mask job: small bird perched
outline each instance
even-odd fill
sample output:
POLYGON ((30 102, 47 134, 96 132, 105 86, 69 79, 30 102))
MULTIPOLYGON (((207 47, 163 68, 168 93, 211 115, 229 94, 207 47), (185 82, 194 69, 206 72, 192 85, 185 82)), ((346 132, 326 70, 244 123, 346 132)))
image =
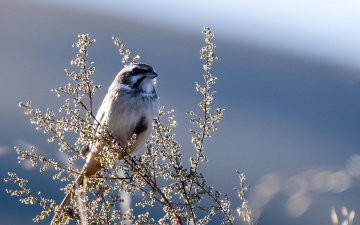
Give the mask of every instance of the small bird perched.
MULTIPOLYGON (((144 145, 151 133, 152 127, 152 121, 158 109, 158 97, 155 88, 157 74, 152 67, 146 64, 138 63, 134 63, 125 67, 119 72, 110 86, 106 95, 96 115, 96 120, 101 124, 108 124, 110 130, 112 135, 115 139, 116 143, 120 145, 125 145, 135 133, 136 135, 136 140, 130 153, 134 152, 144 145)), ((83 147, 82 153, 86 158, 86 162, 82 170, 82 174, 76 179, 74 186, 76 188, 82 185, 85 177, 89 177, 97 172, 101 169, 101 165, 97 158, 102 150, 104 144, 99 142, 83 147)), ((71 200, 71 193, 67 193, 60 206, 63 209, 69 205, 71 200)), ((55 224, 56 219, 59 215, 56 212, 51 224, 55 224)))

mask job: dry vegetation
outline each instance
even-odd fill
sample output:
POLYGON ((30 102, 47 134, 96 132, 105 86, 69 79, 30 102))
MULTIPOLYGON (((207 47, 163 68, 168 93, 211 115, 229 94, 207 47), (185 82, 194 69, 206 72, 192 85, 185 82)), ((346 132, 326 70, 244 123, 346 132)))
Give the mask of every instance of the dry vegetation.
MULTIPOLYGON (((56 211, 59 215, 53 222, 57 224, 67 224, 71 222, 82 224, 208 224, 211 220, 223 224, 234 224, 236 215, 241 217, 243 222, 249 225, 255 224, 245 194, 248 189, 244 174, 238 173, 240 180, 240 187, 237 191, 242 203, 240 208, 233 210, 228 197, 222 194, 206 181, 206 179, 199 169, 200 164, 207 162, 205 143, 217 129, 217 125, 221 120, 225 109, 213 107, 214 92, 212 88, 218 78, 211 73, 213 63, 218 59, 214 53, 213 32, 208 28, 204 28, 205 45, 200 51, 200 56, 203 61, 203 82, 196 84, 196 91, 201 94, 202 98, 198 109, 188 112, 193 129, 191 141, 195 150, 193 156, 187 159, 183 157, 181 145, 177 142, 174 130, 177 124, 173 110, 166 111, 162 106, 153 122, 153 133, 146 145, 146 150, 140 157, 127 154, 136 136, 125 146, 113 147, 113 138, 107 124, 99 124, 94 115, 93 99, 101 85, 95 85, 92 80, 95 70, 94 63, 88 60, 89 47, 96 42, 87 35, 79 35, 79 39, 74 45, 79 52, 72 61, 77 71, 65 70, 70 83, 52 90, 64 102, 58 110, 48 109, 44 111, 33 107, 30 102, 18 104, 30 118, 31 123, 48 135, 48 141, 57 143, 60 151, 70 155, 66 164, 58 160, 45 157, 37 153, 34 148, 26 149, 15 147, 20 162, 30 160, 33 166, 37 165, 41 172, 47 171, 54 172, 53 179, 66 183, 63 192, 72 194, 72 206, 62 209, 54 199, 33 191, 27 186, 28 180, 19 177, 10 171, 4 181, 14 183, 17 188, 5 190, 11 195, 19 197, 22 204, 41 205, 42 211, 32 219, 36 222, 46 219, 56 211), (81 152, 82 146, 100 141, 105 145, 99 158, 103 169, 94 176, 87 178, 85 186, 75 190, 73 181, 82 171, 76 165, 84 161, 81 152), (141 196, 134 206, 125 211, 120 209, 123 202, 123 193, 141 196), (71 143, 71 137, 76 137, 76 141, 71 143), (119 155, 126 155, 120 162, 119 155), (150 208, 155 208, 156 213, 150 208)), ((115 37, 114 42, 123 58, 123 64, 136 62, 140 56, 133 57, 130 50, 125 48, 119 38, 115 37)))

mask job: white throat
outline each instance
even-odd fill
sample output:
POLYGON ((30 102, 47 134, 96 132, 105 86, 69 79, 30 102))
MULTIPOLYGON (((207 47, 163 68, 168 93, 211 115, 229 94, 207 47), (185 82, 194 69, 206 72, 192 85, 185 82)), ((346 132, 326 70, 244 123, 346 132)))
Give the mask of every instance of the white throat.
POLYGON ((153 92, 156 81, 157 80, 153 79, 146 78, 142 81, 141 85, 141 89, 146 93, 148 93, 148 94, 153 92))

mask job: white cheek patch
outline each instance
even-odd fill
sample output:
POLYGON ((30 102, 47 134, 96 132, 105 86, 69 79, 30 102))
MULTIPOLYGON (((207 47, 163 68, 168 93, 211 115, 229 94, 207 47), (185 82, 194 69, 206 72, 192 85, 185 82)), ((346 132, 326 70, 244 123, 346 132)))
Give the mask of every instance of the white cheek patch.
POLYGON ((137 81, 143 77, 143 75, 137 75, 133 76, 130 78, 131 84, 135 84, 137 81))

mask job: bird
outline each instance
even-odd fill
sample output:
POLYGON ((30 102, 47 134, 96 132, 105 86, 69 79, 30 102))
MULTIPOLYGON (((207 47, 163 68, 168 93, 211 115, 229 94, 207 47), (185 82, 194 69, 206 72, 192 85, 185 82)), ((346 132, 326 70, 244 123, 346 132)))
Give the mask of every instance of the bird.
MULTIPOLYGON (((107 124, 112 136, 118 145, 126 145, 135 133, 136 139, 130 151, 130 155, 141 148, 147 142, 152 130, 152 121, 158 111, 159 99, 156 90, 156 78, 158 75, 150 65, 143 63, 133 63, 126 66, 116 75, 114 80, 111 84, 96 115, 96 119, 97 125, 102 124, 107 124)), ((81 173, 74 182, 74 188, 79 188, 83 183, 85 178, 93 175, 101 170, 101 164, 97 158, 104 147, 104 143, 99 141, 85 146, 81 149, 81 154, 86 157, 86 161, 81 173)), ((64 209, 69 206, 71 199, 71 191, 64 198, 60 205, 60 209, 64 209)), ((56 212, 51 224, 55 224, 58 217, 61 216, 56 212)))

